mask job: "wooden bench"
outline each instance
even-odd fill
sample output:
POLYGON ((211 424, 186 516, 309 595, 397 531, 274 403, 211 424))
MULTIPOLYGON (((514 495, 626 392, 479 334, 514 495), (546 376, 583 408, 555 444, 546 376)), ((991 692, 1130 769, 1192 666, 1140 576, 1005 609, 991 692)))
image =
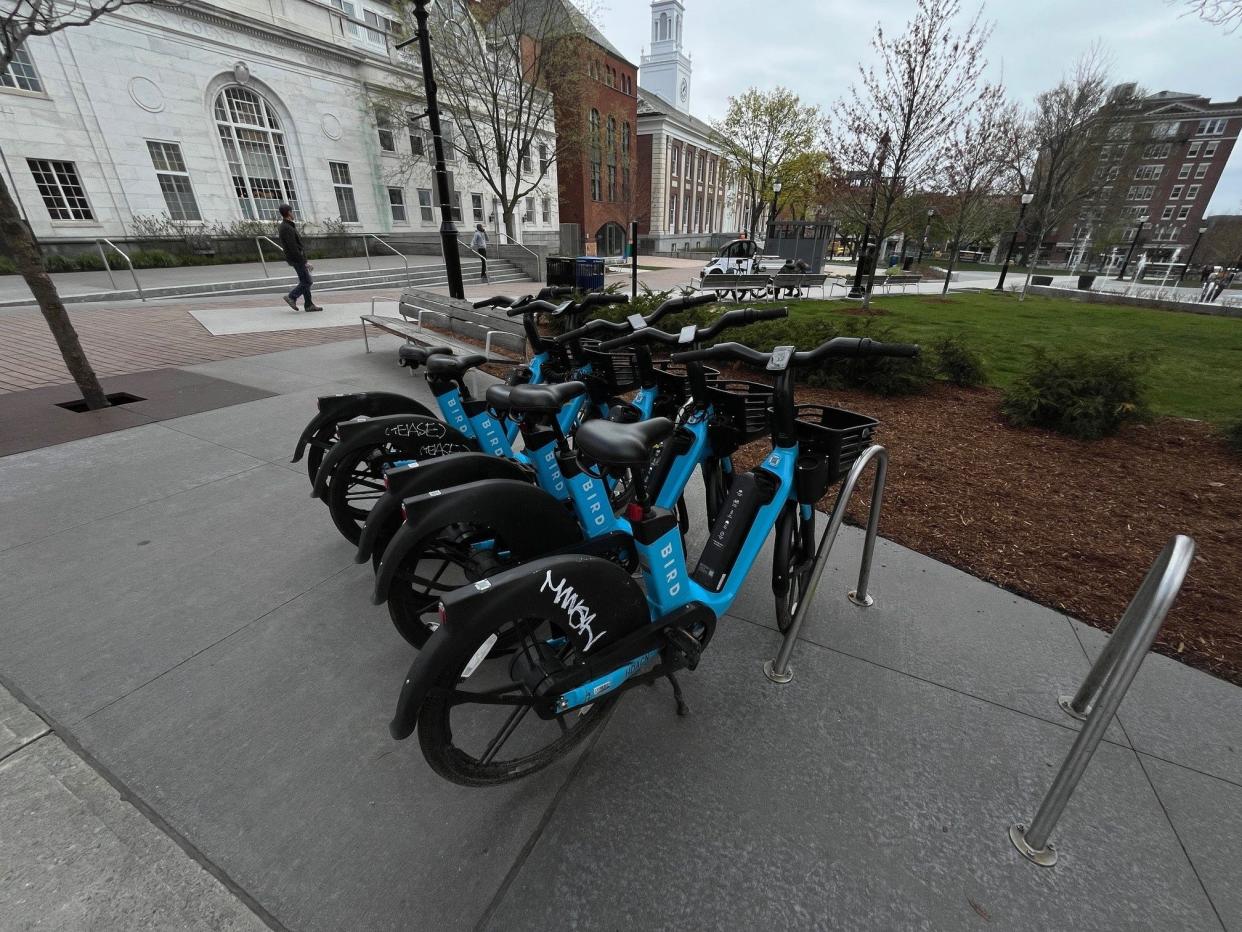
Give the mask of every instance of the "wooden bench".
POLYGON ((477 309, 469 302, 420 289, 406 289, 396 303, 399 317, 381 316, 374 313, 375 299, 372 299, 372 314, 360 316, 366 349, 370 352, 366 329, 368 325, 406 340, 431 345, 439 341, 439 332, 483 342, 483 351, 490 361, 512 361, 501 357, 493 358, 492 343, 498 339, 505 341, 524 359, 527 353, 526 334, 520 318, 509 318, 502 309, 487 308, 477 309), (437 330, 427 330, 428 325, 437 330))
POLYGON ((922 275, 903 272, 879 276, 882 280, 886 293, 891 293, 892 286, 901 286, 903 294, 907 286, 913 285, 917 288, 923 277, 922 275))
POLYGON ((772 277, 767 275, 713 273, 704 276, 696 286, 698 291, 713 291, 718 295, 731 294, 734 300, 743 299, 751 293, 758 292, 760 296, 766 295, 772 284, 772 277))
POLYGON ((779 273, 773 277, 772 284, 774 295, 778 299, 782 291, 790 289, 796 290, 799 297, 807 290, 818 288, 823 298, 828 278, 828 274, 802 273, 779 273))

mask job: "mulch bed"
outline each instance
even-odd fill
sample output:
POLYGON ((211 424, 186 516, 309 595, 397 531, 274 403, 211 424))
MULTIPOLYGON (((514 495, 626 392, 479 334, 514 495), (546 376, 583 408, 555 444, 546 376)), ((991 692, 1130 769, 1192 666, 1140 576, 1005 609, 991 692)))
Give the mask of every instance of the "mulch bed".
MULTIPOLYGON (((1081 442, 1045 431, 1010 428, 999 415, 1000 394, 993 390, 968 390, 940 384, 923 396, 890 399, 858 392, 799 389, 799 400, 840 406, 868 414, 882 421, 878 438, 890 451, 890 466, 881 527, 882 536, 1108 631, 1115 626, 1158 553, 1176 533, 1190 534, 1199 545, 1193 567, 1156 643, 1158 651, 1242 686, 1242 458, 1230 454, 1208 425, 1168 417, 1098 442, 1081 442)), ((871 484, 865 480, 847 517, 856 524, 865 521, 871 484)), ((763 458, 764 446, 754 443, 738 457, 749 468, 763 458)), ((826 511, 834 505, 836 489, 821 504, 826 511)))

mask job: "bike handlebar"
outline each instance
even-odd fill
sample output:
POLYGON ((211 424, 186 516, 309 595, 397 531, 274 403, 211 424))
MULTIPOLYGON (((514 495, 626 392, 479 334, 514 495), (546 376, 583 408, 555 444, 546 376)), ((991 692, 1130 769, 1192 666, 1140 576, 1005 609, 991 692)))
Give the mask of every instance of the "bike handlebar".
POLYGON ((476 309, 489 308, 515 308, 524 307, 537 300, 544 301, 559 297, 566 297, 572 295, 574 290, 572 286, 553 286, 542 288, 536 296, 528 295, 518 298, 502 295, 495 296, 474 302, 472 306, 476 309))
POLYGON ((788 317, 788 309, 784 307, 769 309, 744 309, 730 310, 707 327, 689 327, 678 334, 666 333, 650 326, 602 343, 599 348, 602 352, 641 342, 651 342, 674 346, 690 344, 713 338, 723 330, 763 321, 782 319, 788 317))
POLYGON ((629 299, 626 295, 600 293, 588 295, 579 302, 565 302, 559 305, 554 305, 545 300, 535 299, 523 304, 515 304, 506 311, 507 316, 514 317, 529 313, 536 314, 541 313, 556 317, 582 315, 594 307, 628 303, 629 299))
POLYGON ((790 353, 783 361, 778 353, 763 353, 737 343, 724 343, 709 348, 673 354, 671 358, 673 362, 686 362, 716 360, 740 362, 771 369, 796 368, 814 364, 831 357, 886 357, 909 358, 920 356, 921 348, 918 344, 885 343, 867 338, 836 337, 809 351, 790 353), (776 367, 772 366, 774 355, 780 364, 776 367))

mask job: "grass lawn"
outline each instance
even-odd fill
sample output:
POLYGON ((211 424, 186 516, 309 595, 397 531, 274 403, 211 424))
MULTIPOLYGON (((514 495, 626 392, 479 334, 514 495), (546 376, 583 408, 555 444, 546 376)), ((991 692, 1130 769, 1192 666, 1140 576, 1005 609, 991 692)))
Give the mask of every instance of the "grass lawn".
MULTIPOLYGON (((960 335, 985 361, 991 383, 1002 388, 1011 384, 1027 365, 1033 346, 1053 351, 1139 351, 1150 355, 1149 380, 1153 410, 1158 414, 1194 418, 1218 423, 1242 417, 1242 319, 1114 306, 1096 305, 1056 298, 1032 296, 1020 303, 1016 296, 987 293, 958 293, 944 298, 928 296, 877 297, 873 306, 886 312, 882 319, 903 340, 928 344, 945 335, 960 335)), ((827 315, 842 324, 851 310, 856 316, 859 304, 851 302, 802 301, 789 303, 791 318, 809 322, 827 315)))

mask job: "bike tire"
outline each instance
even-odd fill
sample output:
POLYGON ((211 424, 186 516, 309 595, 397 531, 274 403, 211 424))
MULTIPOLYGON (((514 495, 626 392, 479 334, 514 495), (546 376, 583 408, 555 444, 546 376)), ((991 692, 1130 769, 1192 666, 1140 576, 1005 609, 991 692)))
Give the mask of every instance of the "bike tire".
POLYGON ((806 589, 811 570, 809 566, 799 571, 795 567, 806 558, 808 551, 807 533, 813 538, 808 542, 811 549, 814 545, 813 523, 809 528, 791 511, 792 517, 779 519, 775 531, 773 558, 773 584, 776 619, 780 633, 787 634, 806 589), (783 584, 777 583, 782 567, 788 580, 783 584))
POLYGON ((339 440, 336 424, 318 429, 309 441, 305 461, 310 482, 313 488, 320 467, 327 451, 339 440))

